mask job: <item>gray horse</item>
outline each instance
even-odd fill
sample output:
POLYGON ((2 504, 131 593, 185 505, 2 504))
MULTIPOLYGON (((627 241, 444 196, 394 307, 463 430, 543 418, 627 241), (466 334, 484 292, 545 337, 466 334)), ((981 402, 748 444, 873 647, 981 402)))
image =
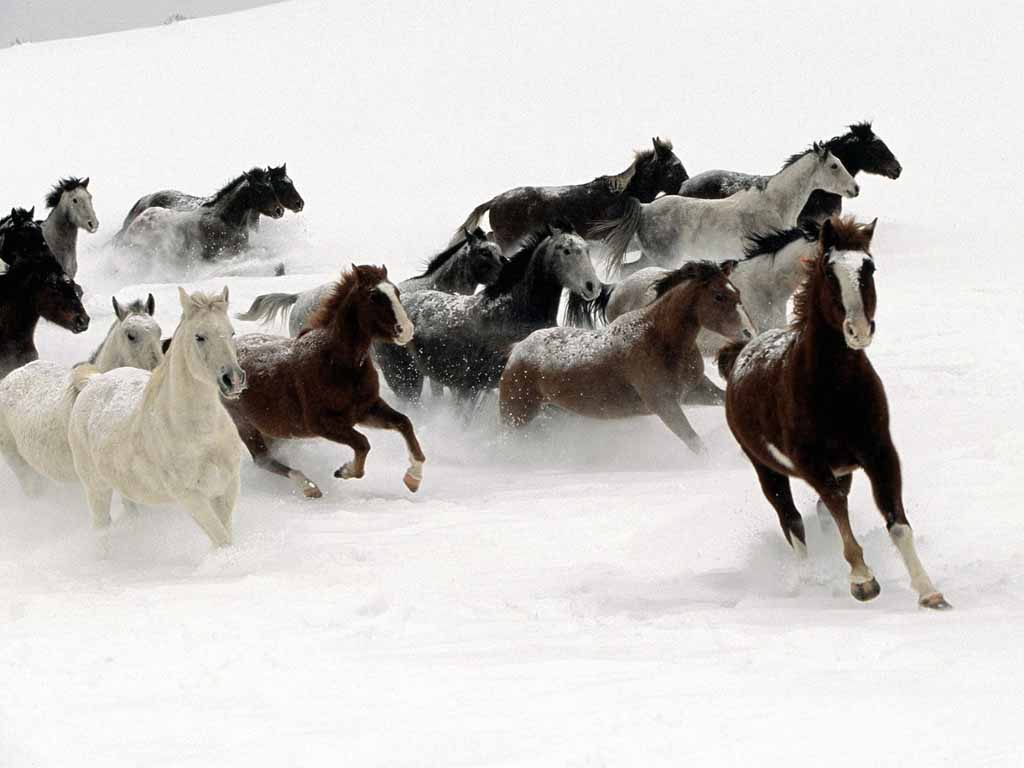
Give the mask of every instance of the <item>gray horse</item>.
POLYGON ((58 262, 63 268, 66 274, 73 279, 77 272, 77 237, 79 229, 84 229, 91 233, 96 233, 99 225, 92 203, 92 196, 88 190, 89 178, 79 179, 75 177, 61 178, 53 187, 46 197, 46 204, 51 211, 43 223, 42 228, 45 239, 58 262))
MULTIPOLYGON (((464 231, 463 238, 431 259, 423 273, 399 283, 399 289, 407 295, 420 290, 435 290, 448 293, 472 295, 479 285, 489 285, 496 281, 506 260, 495 242, 479 228, 472 232, 464 231)), ((334 281, 299 293, 271 293, 258 296, 247 311, 237 315, 239 320, 270 322, 289 312, 289 334, 294 337, 305 327, 309 318, 336 285, 334 281)))

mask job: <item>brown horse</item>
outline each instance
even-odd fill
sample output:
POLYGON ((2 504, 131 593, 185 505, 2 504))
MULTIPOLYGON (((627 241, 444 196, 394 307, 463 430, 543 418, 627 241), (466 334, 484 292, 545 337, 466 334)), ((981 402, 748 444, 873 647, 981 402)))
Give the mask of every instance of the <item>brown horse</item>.
POLYGON ((424 457, 409 419, 380 399, 378 374, 369 351, 376 340, 403 345, 411 340, 414 328, 401 304, 397 287, 389 281, 385 267, 357 266, 343 275, 298 339, 250 333, 237 340, 238 361, 246 373, 247 388, 237 400, 223 400, 257 466, 291 479, 306 497, 319 498, 322 491, 300 471, 285 465, 270 456, 271 442, 276 439, 322 437, 351 447, 356 455, 334 473, 337 478, 362 478, 369 445, 367 438, 353 427, 357 424, 400 432, 405 440, 411 461, 403 481, 413 493, 420 487, 424 457))
POLYGON ((521 426, 531 421, 546 403, 594 418, 620 418, 654 413, 696 453, 703 453, 704 445, 681 409, 680 400, 703 381, 704 362, 695 341, 702 326, 732 339, 749 340, 752 328, 740 302, 740 294, 727 278, 735 263, 691 262, 661 278, 653 287, 658 299, 649 306, 624 314, 600 331, 566 327, 538 330, 515 346, 500 381, 500 415, 506 426, 521 426))
POLYGON ((785 537, 800 556, 807 555, 803 521, 793 502, 789 477, 798 477, 812 486, 834 519, 842 538, 845 558, 850 565, 851 594, 862 602, 877 597, 881 588, 866 564, 850 525, 847 499, 855 469, 864 469, 871 483, 875 502, 884 517, 889 533, 907 568, 922 606, 941 609, 950 607, 931 582, 916 553, 912 532, 903 507, 900 462, 890 434, 888 408, 884 387, 864 351, 874 337, 876 300, 873 259, 869 250, 875 224, 862 225, 851 217, 826 220, 819 235, 818 254, 809 265, 809 277, 794 298, 795 321, 789 329, 767 331, 745 346, 729 345, 719 354, 719 369, 727 380, 726 415, 731 430, 756 471, 765 496, 777 512, 785 537))

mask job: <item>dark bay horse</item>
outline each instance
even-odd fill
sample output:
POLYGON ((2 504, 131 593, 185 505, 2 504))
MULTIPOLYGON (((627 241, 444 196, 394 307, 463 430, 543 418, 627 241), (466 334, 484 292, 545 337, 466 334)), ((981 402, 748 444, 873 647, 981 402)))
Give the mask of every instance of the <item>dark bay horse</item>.
POLYGON ((270 456, 273 440, 319 437, 350 446, 356 455, 335 472, 335 478, 361 478, 370 446, 366 437, 355 429, 356 425, 399 431, 407 443, 410 465, 403 479, 410 492, 419 489, 425 458, 409 419, 380 399, 378 375, 370 354, 371 343, 379 339, 405 345, 412 338, 413 328, 399 300, 399 289, 389 281, 385 267, 357 266, 343 276, 301 335, 295 339, 254 333, 238 338, 236 345, 239 363, 245 371, 247 387, 237 400, 223 400, 257 466, 291 479, 306 497, 319 498, 322 491, 299 470, 287 466, 270 456))
MULTIPOLYGON (((558 308, 563 290, 580 293, 588 301, 597 295, 599 282, 593 268, 587 242, 564 223, 550 228, 546 235, 530 235, 504 268, 497 282, 474 296, 459 296, 433 291, 419 291, 405 299, 405 306, 417 330, 410 347, 416 366, 417 377, 408 383, 409 391, 418 395, 425 376, 451 389, 461 403, 471 403, 482 392, 496 387, 513 345, 538 329, 556 325, 558 308)), ((391 361, 381 358, 381 366, 387 372, 391 361)))
POLYGON ((912 532, 903 507, 900 461, 890 435, 888 405, 882 382, 864 352, 874 337, 876 300, 873 258, 869 250, 875 224, 859 225, 850 217, 827 219, 821 227, 818 254, 810 263, 808 279, 794 298, 795 323, 788 329, 767 331, 746 345, 725 346, 719 357, 719 370, 727 380, 726 413, 729 426, 757 474, 764 494, 776 511, 786 538, 799 555, 806 556, 804 525, 791 494, 790 477, 798 477, 812 486, 835 521, 842 538, 844 555, 850 566, 851 594, 858 600, 867 601, 879 595, 880 586, 865 562, 850 525, 847 500, 854 470, 863 469, 871 482, 874 498, 908 571, 922 607, 946 608, 950 606, 932 584, 917 555, 912 532))
MULTIPOLYGON (((848 131, 825 142, 825 146, 840 160, 850 174, 855 176, 861 171, 894 179, 898 179, 902 171, 901 165, 881 138, 874 133, 870 121, 850 125, 848 131)), ((683 196, 710 199, 727 198, 739 191, 753 187, 764 187, 770 177, 723 170, 710 170, 701 173, 684 182, 678 193, 683 196)), ((842 199, 840 195, 822 190, 817 190, 812 193, 799 215, 799 220, 813 220, 819 222, 842 211, 842 199)))
POLYGON ((266 170, 257 168, 246 172, 229 182, 207 201, 191 210, 177 210, 159 207, 148 207, 115 236, 115 244, 138 248, 144 252, 171 260, 213 260, 220 257, 236 255, 249 246, 250 218, 254 213, 279 218, 284 214, 284 208, 278 199, 266 170))
MULTIPOLYGON (((211 201, 217 195, 205 196, 196 196, 176 190, 167 189, 145 195, 134 204, 125 218, 120 231, 114 238, 119 238, 132 222, 147 208, 154 207, 176 210, 194 210, 211 201)), ((278 200, 283 207, 294 212, 301 212, 304 207, 304 201, 287 172, 286 164, 276 167, 268 167, 265 172, 278 200)), ((251 229, 258 229, 261 210, 253 210, 249 212, 248 223, 251 229)), ((251 169, 251 173, 259 169, 251 169)))
POLYGON ((47 243, 40 224, 34 220, 34 207, 30 209, 12 208, 10 214, 0 219, 0 259, 9 267, 22 257, 34 257, 51 252, 47 243))
POLYGON ((502 193, 476 207, 456 234, 475 228, 483 214, 489 210, 491 228, 500 247, 506 251, 526 235, 543 231, 548 221, 567 220, 582 236, 587 237, 591 225, 595 222, 619 218, 623 213, 622 205, 630 196, 646 203, 652 201, 659 193, 676 194, 688 176, 684 166, 674 153, 671 141, 653 138, 653 148, 636 152, 633 164, 620 174, 599 177, 585 184, 553 187, 519 187, 502 193))
POLYGON ((704 362, 695 340, 703 327, 734 340, 750 340, 752 327, 741 306, 741 295, 728 278, 733 262, 722 265, 706 262, 691 262, 661 277, 654 285, 655 303, 622 316, 599 331, 565 327, 541 329, 515 345, 500 380, 499 401, 502 423, 520 428, 536 417, 544 405, 551 404, 580 415, 608 419, 654 414, 695 453, 704 453, 704 444, 680 408, 680 401, 704 380, 704 362))
MULTIPOLYGON (((18 257, 13 259, 6 272, 0 275, 0 379, 16 368, 38 359, 38 352, 34 343, 34 333, 40 316, 77 334, 86 330, 89 325, 89 317, 81 302, 82 290, 64 271, 53 256, 43 237, 39 223, 32 222, 36 247, 34 252, 21 251, 18 257)), ((31 217, 31 211, 19 210, 18 218, 31 217)), ((27 239, 22 225, 17 233, 18 237, 27 239)), ((5 233, 3 248, 8 245, 5 233)))

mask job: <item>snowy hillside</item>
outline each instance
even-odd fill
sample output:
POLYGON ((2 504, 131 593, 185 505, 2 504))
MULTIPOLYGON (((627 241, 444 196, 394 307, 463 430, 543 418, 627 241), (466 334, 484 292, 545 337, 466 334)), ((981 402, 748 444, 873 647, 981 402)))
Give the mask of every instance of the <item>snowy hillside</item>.
POLYGON ((169 186, 204 195, 249 166, 286 163, 307 208, 262 226, 259 258, 232 267, 248 276, 224 277, 211 267, 181 279, 188 288, 229 286, 236 312, 261 293, 316 285, 350 261, 386 263, 395 278, 411 275, 479 202, 512 185, 577 182, 622 170, 653 135, 670 136, 690 174, 714 167, 773 173, 788 155, 868 117, 905 168, 898 182, 864 175, 850 211, 878 218, 878 333, 869 353, 887 386, 905 478, 905 498, 922 559, 955 611, 921 612, 862 476, 855 480, 850 517, 883 593, 868 605, 850 599, 838 536, 818 530, 809 489, 795 485, 808 528, 811 562, 800 572, 720 409, 690 409, 710 455, 699 461, 654 418, 601 425, 567 418, 506 441, 486 418, 467 429, 444 409, 411 413, 428 459, 419 495, 401 486, 405 450, 397 435, 372 432, 366 479, 340 482, 330 476, 349 450, 317 441, 290 446, 288 455, 326 490, 322 501, 299 500, 287 482, 244 464, 233 548, 215 552, 181 508, 146 509, 137 520, 116 519, 105 547, 94 532, 80 490, 69 486, 28 501, 5 466, 0 473, 0 766, 386 766, 967 765, 1021 765, 1024 741, 1017 729, 1024 685, 1024 524, 1018 511, 1024 449, 1020 217, 1021 53, 1007 30, 1020 28, 1023 13, 1012 4, 920 11, 867 1, 831 14, 795 4, 584 4, 560 9, 541 3, 358 6, 324 1, 293 2, 165 27, 0 50, 1 207, 38 205, 59 175, 89 175, 101 231, 79 236, 79 274, 93 326, 81 337, 42 324, 36 338, 42 357, 76 363, 100 343, 113 317, 109 299, 154 295, 166 334, 177 324, 179 269, 134 263, 103 248, 139 195, 169 186), (279 260, 288 275, 267 278, 279 260))

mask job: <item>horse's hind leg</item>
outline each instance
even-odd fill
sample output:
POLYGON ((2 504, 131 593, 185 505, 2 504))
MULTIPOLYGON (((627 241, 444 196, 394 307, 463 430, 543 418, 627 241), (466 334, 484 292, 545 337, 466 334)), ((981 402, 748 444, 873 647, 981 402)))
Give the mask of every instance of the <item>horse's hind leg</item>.
POLYGON ((785 537, 799 557, 805 558, 807 554, 805 530, 802 518, 794 503, 789 478, 785 475, 778 473, 757 461, 748 455, 758 476, 763 493, 776 511, 785 537))
POLYGON ((914 543, 913 531, 906 516, 902 500, 902 482, 898 456, 891 443, 879 450, 878 455, 864 462, 864 468, 870 479, 875 501, 885 520, 891 539, 899 552, 910 575, 912 586, 918 592, 920 605, 930 608, 947 609, 952 607, 935 587, 918 557, 914 543))
POLYGON ((819 495, 821 499, 831 513, 842 539, 844 556, 851 568, 850 576, 851 594, 858 600, 865 601, 875 598, 880 592, 880 586, 863 559, 863 551, 853 533, 849 519, 847 492, 840 480, 835 477, 827 466, 821 466, 804 475, 807 481, 819 495))
POLYGON ((393 409, 385 401, 378 399, 370 408, 359 423, 370 427, 398 431, 405 440, 409 456, 410 464, 402 480, 411 492, 416 492, 421 485, 423 473, 422 469, 425 458, 411 422, 407 416, 393 409))
MULTIPOLYGON (((816 503, 816 510, 818 517, 819 526, 822 532, 832 534, 836 529, 835 522, 826 504, 819 498, 816 503)), ((837 478, 841 489, 848 498, 852 485, 853 473, 837 478)))
POLYGON ((245 424, 238 424, 239 435, 249 451, 256 465, 269 472, 291 479, 298 489, 306 498, 319 498, 323 496, 321 490, 299 470, 290 467, 276 460, 270 455, 268 442, 262 434, 252 426, 245 424))
POLYGON ((109 487, 85 485, 86 494, 92 517, 94 529, 104 529, 110 527, 111 521, 110 510, 113 490, 109 487))
POLYGON ((506 369, 499 382, 499 415, 501 423, 507 427, 521 428, 525 426, 538 416, 544 403, 543 396, 536 386, 529 381, 534 377, 524 371, 506 369))

